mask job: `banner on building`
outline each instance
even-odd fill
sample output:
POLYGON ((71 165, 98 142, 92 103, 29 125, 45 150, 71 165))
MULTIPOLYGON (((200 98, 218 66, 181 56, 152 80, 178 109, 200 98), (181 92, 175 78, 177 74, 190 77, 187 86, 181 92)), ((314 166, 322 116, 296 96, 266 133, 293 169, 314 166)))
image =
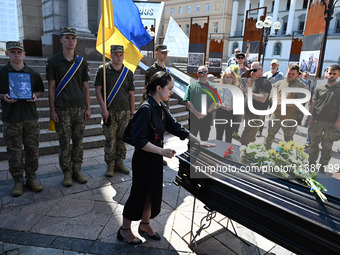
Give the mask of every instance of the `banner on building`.
POLYGON ((317 1, 313 2, 315 3, 311 2, 310 4, 307 16, 305 29, 304 33, 303 42, 301 53, 299 59, 299 65, 301 70, 311 72, 309 73, 313 75, 318 76, 318 67, 320 63, 320 53, 322 49, 322 44, 324 36, 325 28, 325 22, 324 18, 325 16, 324 12, 325 8, 324 3, 317 1))
POLYGON ((187 73, 191 76, 197 78, 197 71, 198 67, 205 64, 205 56, 208 36, 209 18, 208 16, 204 17, 196 18, 191 18, 190 26, 189 47, 188 62, 187 73))
POLYGON ((250 64, 253 62, 262 60, 261 59, 262 49, 262 44, 264 32, 264 31, 263 27, 260 31, 257 30, 256 25, 258 18, 259 13, 260 11, 263 15, 260 16, 260 20, 264 22, 266 15, 267 7, 262 7, 258 8, 247 10, 246 15, 246 20, 244 28, 244 34, 243 41, 242 52, 246 53, 247 49, 247 44, 249 41, 250 45, 250 49, 249 53, 248 62, 250 64))

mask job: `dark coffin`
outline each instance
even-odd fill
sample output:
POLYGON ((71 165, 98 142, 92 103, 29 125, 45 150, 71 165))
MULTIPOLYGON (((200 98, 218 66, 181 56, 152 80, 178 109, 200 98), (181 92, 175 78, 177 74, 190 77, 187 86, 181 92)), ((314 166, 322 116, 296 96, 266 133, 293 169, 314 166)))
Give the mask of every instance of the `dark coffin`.
POLYGON ((215 140, 216 148, 207 149, 193 146, 190 150, 178 156, 180 162, 178 175, 175 183, 182 186, 211 209, 216 211, 232 219, 295 253, 302 254, 340 254, 340 181, 333 178, 319 178, 319 180, 328 190, 325 194, 328 200, 325 204, 306 186, 297 180, 286 180, 272 175, 237 171, 229 172, 195 173, 195 178, 190 172, 197 166, 206 166, 215 164, 235 166, 238 170, 246 164, 240 163, 235 146, 235 159, 225 159, 221 156, 229 144, 215 140))

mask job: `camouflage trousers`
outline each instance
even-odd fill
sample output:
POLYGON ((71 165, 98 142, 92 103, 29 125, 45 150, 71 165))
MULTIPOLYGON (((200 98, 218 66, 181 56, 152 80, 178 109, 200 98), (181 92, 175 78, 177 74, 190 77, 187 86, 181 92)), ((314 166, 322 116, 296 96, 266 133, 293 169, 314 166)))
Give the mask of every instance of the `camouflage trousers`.
POLYGON ((36 172, 38 168, 39 144, 40 127, 39 126, 38 120, 25 120, 27 121, 15 122, 3 122, 3 132, 4 138, 7 148, 9 167, 9 171, 11 174, 14 181, 23 181, 23 173, 25 169, 26 179, 32 179, 36 178, 36 172), (22 146, 24 144, 24 150, 23 152, 22 146), (23 158, 25 158, 25 162, 24 162, 23 158))
POLYGON ((254 142, 256 139, 256 134, 259 129, 262 122, 258 120, 263 120, 264 118, 264 116, 257 116, 253 114, 249 113, 246 113, 244 116, 244 120, 245 126, 243 132, 241 136, 241 144, 247 146, 250 142, 254 142), (252 119, 255 119, 253 122, 252 119))
POLYGON ((56 112, 59 118, 59 122, 55 123, 56 131, 59 137, 59 163, 61 168, 64 173, 66 172, 79 171, 81 167, 83 159, 83 139, 85 127, 85 107, 70 107, 66 108, 56 108, 56 112), (70 141, 72 138, 72 147, 71 149, 70 141))
POLYGON ((321 156, 319 160, 319 163, 324 166, 328 165, 329 160, 332 156, 332 148, 333 142, 340 139, 340 131, 335 129, 332 123, 321 121, 314 120, 314 124, 310 128, 310 134, 311 142, 309 150, 309 164, 316 164, 316 160, 318 159, 319 153, 319 145, 322 139, 321 156))
POLYGON ((284 141, 289 141, 293 140, 293 137, 296 130, 297 126, 293 126, 297 123, 296 122, 287 120, 283 124, 282 126, 282 120, 275 116, 275 114, 272 114, 269 120, 268 129, 268 135, 266 139, 265 140, 265 144, 267 149, 270 149, 275 137, 275 136, 280 129, 281 128, 284 134, 284 141), (276 121, 273 120, 277 119, 276 120, 276 121))
POLYGON ((105 161, 107 164, 114 163, 115 159, 120 159, 124 160, 126 156, 126 147, 124 141, 122 140, 124 132, 129 120, 130 116, 130 110, 125 110, 123 111, 108 111, 111 119, 111 125, 109 126, 103 124, 102 129, 103 127, 103 133, 106 139, 104 151, 105 155, 104 156, 105 161))

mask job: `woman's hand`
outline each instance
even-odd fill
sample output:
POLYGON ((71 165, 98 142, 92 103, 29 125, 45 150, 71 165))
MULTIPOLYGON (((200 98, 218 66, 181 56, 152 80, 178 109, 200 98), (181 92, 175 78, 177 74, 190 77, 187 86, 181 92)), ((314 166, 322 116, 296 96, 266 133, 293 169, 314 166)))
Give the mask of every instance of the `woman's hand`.
POLYGON ((209 148, 210 147, 216 147, 216 144, 210 143, 203 141, 201 141, 199 142, 200 146, 201 146, 209 148))
POLYGON ((171 159, 176 153, 176 151, 172 149, 163 149, 162 153, 161 155, 171 159))

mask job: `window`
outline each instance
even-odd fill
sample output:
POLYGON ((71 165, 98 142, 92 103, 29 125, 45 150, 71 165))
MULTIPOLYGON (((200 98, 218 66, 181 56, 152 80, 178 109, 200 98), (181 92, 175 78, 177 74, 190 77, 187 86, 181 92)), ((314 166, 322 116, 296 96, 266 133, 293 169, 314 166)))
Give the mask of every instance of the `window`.
POLYGON ((210 6, 208 2, 206 5, 206 11, 208 12, 210 10, 210 6))
POLYGON ((232 52, 234 53, 236 48, 240 47, 238 46, 240 45, 236 42, 234 42, 232 46, 232 52))
POLYGON ((304 21, 300 21, 299 24, 299 29, 297 30, 303 31, 304 29, 304 21))
POLYGON ((279 42, 275 43, 274 48, 273 56, 274 55, 281 55, 281 44, 282 43, 279 42))
POLYGON ((304 0, 303 3, 303 7, 301 8, 306 9, 307 9, 308 5, 307 7, 308 3, 308 0, 304 0))
POLYGON ((200 5, 198 5, 200 4, 196 5, 196 12, 199 12, 200 10, 200 5))
POLYGON ((287 0, 286 10, 289 10, 290 8, 291 0, 287 0))
POLYGON ((340 20, 339 18, 336 22, 336 32, 335 30, 336 33, 340 33, 340 20))
POLYGON ((218 33, 218 22, 214 22, 214 33, 218 33))
POLYGON ((185 32, 188 37, 189 35, 190 29, 189 28, 189 24, 186 24, 186 31, 185 32))
POLYGON ((180 5, 178 12, 178 14, 182 14, 182 7, 180 5))
POLYGON ((191 9, 191 8, 190 4, 188 7, 187 5, 187 14, 189 14, 191 9))
POLYGON ((286 20, 283 24, 282 34, 286 34, 287 28, 287 24, 286 20))
POLYGON ((171 15, 174 15, 174 8, 171 8, 171 15))

